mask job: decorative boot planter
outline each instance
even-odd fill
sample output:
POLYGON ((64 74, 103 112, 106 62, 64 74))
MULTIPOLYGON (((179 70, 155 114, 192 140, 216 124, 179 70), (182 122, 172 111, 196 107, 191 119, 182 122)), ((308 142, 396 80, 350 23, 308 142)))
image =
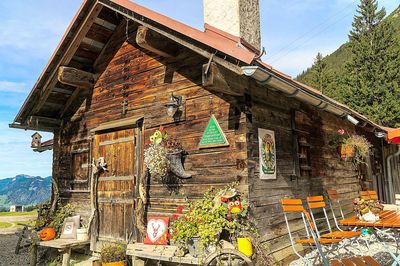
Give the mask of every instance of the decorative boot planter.
POLYGON ((189 178, 190 178, 196 173, 192 172, 186 172, 184 168, 182 162, 183 151, 178 151, 180 152, 171 153, 167 153, 167 157, 170 163, 170 167, 169 171, 177 176, 177 177, 186 179, 189 178))

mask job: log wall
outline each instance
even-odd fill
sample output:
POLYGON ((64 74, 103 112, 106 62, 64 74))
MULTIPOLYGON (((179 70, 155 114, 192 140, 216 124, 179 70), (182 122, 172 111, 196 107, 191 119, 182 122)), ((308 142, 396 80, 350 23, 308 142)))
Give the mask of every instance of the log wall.
MULTIPOLYGON (((361 189, 358 171, 353 167, 352 163, 341 160, 336 147, 329 146, 329 142, 341 127, 350 133, 356 130, 352 124, 331 114, 324 112, 303 104, 293 99, 264 88, 253 86, 250 92, 252 96, 252 119, 248 123, 249 188, 251 205, 253 206, 252 215, 258 225, 265 247, 274 258, 277 264, 286 265, 291 259, 298 259, 294 256, 289 240, 282 210, 279 202, 280 198, 299 198, 304 200, 308 196, 321 195, 328 189, 337 189, 343 200, 349 202, 356 197, 361 189), (277 180, 259 180, 258 128, 273 130, 276 138, 277 180), (304 137, 309 145, 309 173, 301 171, 302 162, 298 155, 300 147, 298 140, 304 137)), ((305 232, 299 229, 305 228, 297 216, 289 215, 290 222, 296 235, 300 235, 305 232)), ((370 133, 358 128, 358 133, 367 136, 379 149, 379 141, 370 133)), ((376 150, 376 156, 380 157, 379 150, 376 150)), ((378 158, 375 164, 380 165, 380 159, 378 158)), ((345 209, 351 213, 350 206, 345 209)), ((297 249, 302 250, 300 244, 297 249)), ((371 187, 369 183, 365 186, 371 187)))
MULTIPOLYGON (((55 156, 54 171, 58 176, 61 189, 62 198, 77 205, 78 211, 87 218, 89 202, 88 183, 82 182, 83 165, 87 165, 90 157, 90 130, 105 122, 132 117, 144 117, 144 144, 161 124, 170 136, 179 140, 187 153, 185 164, 186 170, 198 172, 192 178, 167 187, 159 180, 151 180, 149 187, 150 203, 148 207, 148 215, 169 215, 175 212, 178 205, 185 203, 185 198, 201 197, 211 187, 221 187, 238 180, 244 185, 247 181, 246 118, 238 108, 238 100, 233 97, 210 92, 202 87, 201 74, 203 64, 207 63, 206 59, 197 56, 184 49, 180 50, 178 58, 172 62, 150 53, 129 42, 123 42, 96 83, 93 92, 70 121, 65 124, 57 136, 59 140, 54 149, 55 156), (228 147, 219 148, 199 149, 198 144, 212 114, 216 117, 230 144, 228 147), (169 101, 172 94, 184 97, 184 108, 182 117, 175 121, 167 115, 165 104, 169 101), (123 113, 123 104, 126 100, 126 114, 123 113)), ((89 170, 85 178, 89 180, 89 170)), ((120 43, 119 39, 114 42, 120 43)))
MULTIPOLYGON (((122 33, 113 37, 104 54, 106 59, 96 64, 105 70, 97 81, 92 92, 79 109, 61 128, 55 135, 54 154, 54 175, 58 178, 62 200, 77 205, 77 212, 87 218, 90 210, 89 196, 91 148, 90 130, 105 122, 132 117, 144 117, 144 144, 160 125, 164 126, 169 135, 179 140, 188 154, 185 163, 185 169, 198 172, 192 178, 167 187, 158 180, 151 180, 149 186, 150 203, 148 207, 148 215, 172 215, 178 205, 185 203, 186 196, 191 199, 201 197, 209 187, 221 187, 234 181, 240 181, 242 190, 249 191, 250 202, 252 206, 252 216, 258 223, 265 245, 277 262, 283 264, 293 258, 279 201, 283 197, 304 199, 307 195, 317 195, 330 188, 337 189, 344 198, 349 200, 355 197, 360 189, 360 183, 357 178, 357 171, 353 170, 351 163, 340 160, 335 148, 328 145, 329 139, 340 128, 355 131, 354 126, 330 114, 302 104, 296 100, 260 86, 250 80, 248 88, 242 88, 248 95, 244 97, 236 97, 210 91, 202 87, 201 73, 203 64, 207 63, 207 59, 198 56, 183 48, 179 48, 177 58, 169 61, 140 48, 122 33), (277 180, 259 180, 257 128, 275 130, 277 153, 277 180), (230 143, 228 147, 205 149, 199 149, 198 145, 211 115, 215 115, 230 143), (165 105, 172 93, 184 97, 184 108, 182 116, 176 121, 167 116, 165 105), (305 168, 298 156, 298 140, 301 136, 306 138, 309 143, 309 161, 305 168)), ((371 171, 375 173, 379 165, 379 158, 371 171)), ((294 218, 290 220, 299 228, 299 221, 294 218)))

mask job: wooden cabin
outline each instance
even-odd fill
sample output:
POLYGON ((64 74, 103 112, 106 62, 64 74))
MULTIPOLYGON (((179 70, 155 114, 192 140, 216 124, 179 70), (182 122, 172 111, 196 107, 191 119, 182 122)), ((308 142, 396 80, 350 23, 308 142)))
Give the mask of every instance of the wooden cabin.
MULTIPOLYGON (((361 189, 376 188, 383 178, 383 157, 380 140, 374 133, 387 131, 360 114, 280 72, 261 61, 258 0, 246 1, 237 0, 232 3, 249 4, 248 8, 239 8, 239 12, 224 12, 224 0, 205 0, 205 31, 200 31, 126 0, 85 0, 11 126, 17 128, 53 132, 53 178, 54 182, 53 197, 74 205, 78 213, 88 220, 95 207, 99 212, 92 231, 92 250, 98 249, 97 241, 141 241, 137 217, 140 184, 144 184, 148 194, 145 215, 170 216, 178 205, 185 203, 185 197, 192 199, 200 197, 211 187, 222 187, 234 181, 239 181, 241 191, 247 195, 252 207, 251 215, 259 224, 259 229, 266 247, 277 263, 289 260, 292 254, 279 201, 283 197, 304 198, 309 195, 318 195, 331 188, 337 189, 342 196, 349 199, 356 197, 361 189), (184 163, 185 170, 194 172, 191 178, 167 186, 158 180, 147 178, 143 155, 147 140, 162 125, 169 135, 179 140, 187 154, 184 163), (329 146, 329 141, 340 127, 364 135, 375 145, 367 167, 355 170, 352 164, 341 159, 335 147, 329 146), (265 175, 259 171, 259 132, 266 132, 274 139, 276 168, 265 175), (198 146, 211 117, 215 117, 227 140, 226 145, 198 146), (172 95, 183 98, 179 114, 171 117, 166 106, 172 95), (108 168, 94 180, 95 161, 102 157, 108 168), (231 29, 229 25, 240 21, 238 29, 231 29)), ((226 8, 237 8, 226 4, 226 8)))

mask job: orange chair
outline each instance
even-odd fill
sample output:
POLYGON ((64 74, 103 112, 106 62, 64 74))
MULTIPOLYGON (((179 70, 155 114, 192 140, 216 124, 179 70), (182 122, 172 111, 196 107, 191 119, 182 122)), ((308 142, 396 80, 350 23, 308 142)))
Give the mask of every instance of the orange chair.
POLYGON ((336 259, 334 259, 330 260, 330 264, 333 266, 381 266, 381 264, 376 261, 373 257, 369 256, 361 256, 363 257, 358 257, 344 258, 340 260, 336 259))
POLYGON ((319 238, 325 238, 344 239, 348 239, 360 236, 361 232, 338 230, 340 231, 333 230, 327 214, 326 208, 326 204, 323 196, 311 196, 307 198, 308 207, 310 211, 312 220, 315 225, 315 230, 319 238), (322 231, 318 229, 318 225, 317 221, 321 221, 320 220, 324 221, 328 228, 322 231), (318 210, 321 210, 323 215, 324 216, 320 218, 316 218, 315 212, 318 210), (325 231, 327 233, 321 233, 325 231))
POLYGON ((345 218, 344 213, 342 207, 340 196, 336 190, 330 189, 332 190, 327 190, 326 193, 330 208, 330 210, 334 219, 335 225, 338 230, 343 231, 340 227, 339 224, 339 219, 341 220, 345 218), (337 210, 339 211, 340 215, 339 217, 337 214, 337 210))
POLYGON ((310 214, 303 208, 302 200, 298 199, 281 199, 281 203, 284 214, 285 221, 287 226, 289 236, 294 253, 307 265, 316 265, 309 259, 303 256, 298 252, 296 248, 296 244, 301 244, 308 247, 313 248, 317 248, 318 252, 323 260, 324 265, 329 265, 325 256, 324 252, 320 246, 320 244, 327 247, 327 252, 333 251, 338 245, 341 241, 341 239, 325 238, 319 238, 314 230, 316 227, 314 223, 312 222, 310 214), (288 217, 288 213, 295 214, 299 214, 299 218, 303 221, 306 234, 305 238, 295 239, 291 229, 288 217))
POLYGON ((360 195, 362 199, 367 200, 378 200, 378 195, 376 191, 360 191, 360 195))

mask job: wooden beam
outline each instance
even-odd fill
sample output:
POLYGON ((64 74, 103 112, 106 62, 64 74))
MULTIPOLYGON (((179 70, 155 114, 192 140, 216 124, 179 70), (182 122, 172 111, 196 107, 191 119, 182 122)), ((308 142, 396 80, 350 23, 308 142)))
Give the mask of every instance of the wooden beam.
POLYGON ((62 117, 66 114, 69 109, 69 108, 76 99, 78 96, 81 90, 81 88, 76 88, 71 96, 70 96, 63 109, 60 113, 60 117, 62 117))
POLYGON ((93 64, 93 68, 96 74, 97 73, 101 73, 105 70, 104 69, 100 69, 99 64, 106 58, 110 57, 109 53, 107 52, 113 43, 114 38, 115 38, 119 37, 120 33, 125 31, 126 27, 126 20, 122 20, 121 22, 116 28, 106 44, 105 45, 93 64))
POLYGON ((74 91, 62 88, 56 87, 53 89, 53 92, 67 94, 67 95, 71 95, 73 92, 74 91))
POLYGON ((245 89, 249 87, 248 79, 244 78, 221 66, 213 62, 203 65, 202 74, 202 85, 207 88, 214 91, 224 93, 229 95, 238 96, 243 96, 245 89))
POLYGON ((53 131, 57 128, 55 127, 50 127, 41 125, 38 127, 34 127, 30 125, 26 125, 18 124, 12 123, 14 124, 9 124, 10 129, 11 128, 27 130, 35 130, 47 132, 55 132, 53 131))
POLYGON ((102 49, 105 45, 104 43, 97 41, 87 37, 86 37, 81 41, 84 43, 88 45, 93 47, 98 50, 102 50, 102 49))
POLYGON ((95 23, 109 30, 114 31, 117 26, 117 25, 114 24, 102 19, 98 17, 95 19, 95 23))
MULTIPOLYGON (((170 31, 159 28, 144 21, 137 16, 134 15, 136 14, 127 9, 123 8, 117 8, 111 1, 107 0, 98 0, 101 4, 118 13, 136 22, 141 24, 173 41, 178 43, 203 56, 206 58, 210 58, 215 52, 215 51, 210 52, 189 41, 179 37, 177 37, 170 31)), ((234 64, 224 59, 214 55, 214 61, 232 71, 240 75, 244 74, 239 64, 234 64)))
POLYGON ((63 56, 61 60, 56 65, 52 73, 44 85, 40 95, 40 99, 36 106, 33 109, 33 114, 37 113, 42 107, 51 93, 52 89, 58 81, 57 78, 58 67, 62 65, 68 65, 77 50, 93 24, 96 18, 101 11, 103 7, 101 4, 95 4, 84 21, 82 22, 81 27, 77 32, 63 56))
POLYGON ((136 43, 141 47, 149 51, 166 58, 175 58, 172 51, 167 52, 169 51, 167 50, 172 50, 167 46, 171 47, 170 43, 166 41, 168 39, 159 34, 153 31, 152 31, 147 27, 143 26, 139 26, 138 29, 136 37, 136 43))
POLYGON ((58 77, 58 81, 61 83, 72 86, 77 87, 89 88, 93 88, 95 83, 95 79, 93 74, 88 72, 83 71, 75 68, 62 66, 60 68, 59 66, 58 77))
POLYGON ((41 116, 31 116, 30 119, 39 121, 40 122, 51 124, 54 124, 58 126, 61 125, 61 120, 56 118, 45 117, 41 116))

